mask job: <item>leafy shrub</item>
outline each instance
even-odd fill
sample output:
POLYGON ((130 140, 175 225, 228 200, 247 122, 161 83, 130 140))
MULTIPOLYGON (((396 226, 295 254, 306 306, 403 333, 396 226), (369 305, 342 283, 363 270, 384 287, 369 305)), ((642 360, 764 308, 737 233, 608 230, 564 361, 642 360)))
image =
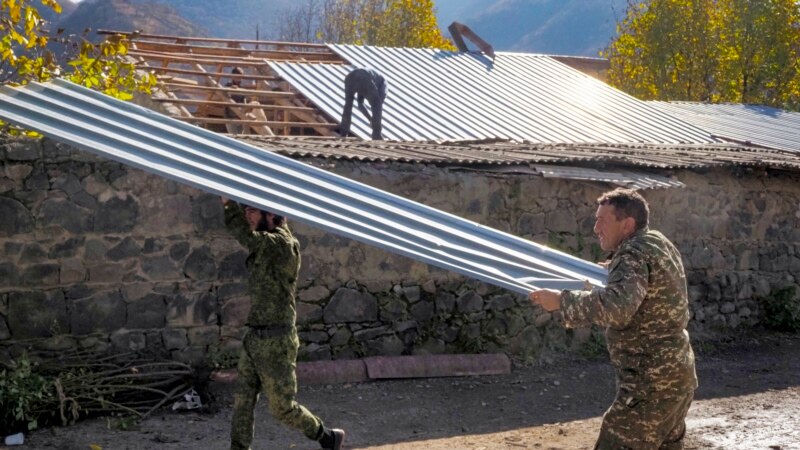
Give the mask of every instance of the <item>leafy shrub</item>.
POLYGON ((0 430, 4 430, 3 435, 22 430, 28 431, 36 429, 39 425, 39 420, 43 405, 53 400, 55 395, 52 381, 36 371, 37 366, 28 359, 24 354, 12 367, 4 368, 0 373, 0 430))
POLYGON ((789 331, 791 332, 800 331, 800 302, 796 295, 796 286, 789 286, 789 287, 773 290, 770 295, 763 299, 766 316, 765 319, 765 324, 768 328, 780 331, 789 331))

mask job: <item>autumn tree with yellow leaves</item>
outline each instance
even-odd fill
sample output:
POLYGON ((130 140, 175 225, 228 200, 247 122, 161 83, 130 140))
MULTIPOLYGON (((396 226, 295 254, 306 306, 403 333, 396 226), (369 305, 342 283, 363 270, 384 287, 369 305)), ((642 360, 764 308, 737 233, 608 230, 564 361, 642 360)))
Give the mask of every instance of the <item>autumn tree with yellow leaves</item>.
MULTIPOLYGON (((130 99, 135 91, 150 92, 156 81, 154 74, 137 71, 135 65, 126 58, 128 42, 123 36, 113 36, 101 43, 95 44, 82 37, 62 36, 60 32, 52 33, 47 29, 47 24, 30 0, 0 0, 0 84, 23 85, 33 81, 47 81, 55 77, 60 77, 124 100, 130 99), (63 68, 52 49, 52 44, 59 44, 64 48, 76 48, 63 68)), ((51 8, 58 14, 62 8, 56 0, 40 0, 43 7, 51 8)))
POLYGON ((320 42, 347 44, 446 49, 456 50, 451 41, 442 35, 437 23, 433 0, 306 0, 306 2, 278 16, 279 38, 286 41, 320 42))
POLYGON ((651 0, 639 3, 630 2, 625 19, 618 26, 618 33, 604 53, 610 60, 609 80, 611 84, 641 99, 675 100, 761 104, 800 111, 800 2, 793 0, 651 0))

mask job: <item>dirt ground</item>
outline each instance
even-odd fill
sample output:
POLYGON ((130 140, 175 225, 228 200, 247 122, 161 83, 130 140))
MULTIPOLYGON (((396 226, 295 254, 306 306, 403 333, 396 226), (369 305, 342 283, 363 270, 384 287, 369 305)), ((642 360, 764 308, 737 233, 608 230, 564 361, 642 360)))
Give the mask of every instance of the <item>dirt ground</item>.
MULTIPOLYGON (((605 356, 590 360, 574 357, 531 366, 517 365, 509 375, 493 376, 379 381, 353 384, 300 386, 299 400, 331 425, 347 429, 347 449, 493 450, 498 449, 591 449, 598 430, 602 414, 614 396, 613 372, 605 356)), ((757 335, 737 338, 736 342, 696 345, 700 386, 688 417, 687 449, 800 449, 800 335, 757 335)), ((119 430, 119 423, 109 419, 89 419, 71 427, 40 430, 27 437, 23 448, 50 449, 89 449, 92 443, 104 449, 227 449, 233 385, 217 383, 210 387, 216 401, 204 412, 176 413, 165 411, 125 431, 119 430)), ((259 403, 254 449, 316 449, 316 444, 276 423, 268 414, 263 401, 259 403)))

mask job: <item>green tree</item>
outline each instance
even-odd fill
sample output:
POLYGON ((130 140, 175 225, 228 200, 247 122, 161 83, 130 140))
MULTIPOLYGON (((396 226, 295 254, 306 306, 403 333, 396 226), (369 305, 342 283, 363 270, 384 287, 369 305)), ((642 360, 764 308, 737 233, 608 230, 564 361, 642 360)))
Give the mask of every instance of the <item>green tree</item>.
POLYGON ((610 59, 609 83, 641 99, 758 103, 797 110, 800 100, 800 4, 794 0, 651 0, 643 3, 630 3, 625 18, 618 26, 618 33, 603 54, 610 59))
POLYGON ((432 0, 306 0, 306 2, 278 16, 279 39, 293 41, 309 41, 350 44, 426 48, 455 49, 451 41, 443 36, 437 24, 434 6, 432 0), (304 26, 309 25, 315 30, 312 40, 304 26), (304 25, 299 28, 295 24, 304 25))
MULTIPOLYGON (((129 43, 123 36, 114 36, 96 45, 83 38, 66 37, 58 33, 51 35, 46 27, 47 23, 30 0, 1 0, 0 5, 0 84, 23 85, 33 81, 47 81, 55 77, 61 77, 124 100, 131 99, 134 92, 139 91, 149 93, 156 81, 154 74, 137 71, 135 65, 126 58, 129 43), (71 57, 66 69, 59 63, 51 48, 53 43, 77 48, 77 52, 71 57)), ((42 5, 60 14, 62 8, 56 0, 41 0, 42 5)), ((20 130, 11 130, 14 134, 20 130)))

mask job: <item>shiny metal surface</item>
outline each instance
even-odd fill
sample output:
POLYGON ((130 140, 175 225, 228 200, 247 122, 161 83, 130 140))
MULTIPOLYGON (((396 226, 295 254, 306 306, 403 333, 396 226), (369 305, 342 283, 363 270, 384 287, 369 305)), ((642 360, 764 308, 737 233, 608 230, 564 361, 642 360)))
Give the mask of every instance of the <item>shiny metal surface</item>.
POLYGON ((654 102, 647 102, 660 110, 704 129, 724 140, 775 149, 800 152, 800 112, 793 112, 767 106, 736 104, 712 104, 692 102, 654 102))
POLYGON ((32 83, 22 88, 0 87, 0 115, 2 119, 39 132, 76 147, 203 190, 291 217, 312 226, 523 294, 535 287, 580 288, 586 280, 597 286, 604 284, 606 271, 600 266, 368 186, 228 137, 181 122, 138 106, 120 101, 62 80, 46 83, 32 83))
MULTIPOLYGON (((344 103, 343 80, 347 72, 355 67, 371 67, 381 72, 387 80, 387 96, 384 106, 384 135, 386 139, 403 141, 464 140, 499 138, 538 143, 711 143, 715 141, 707 132, 662 112, 587 75, 544 55, 499 52, 493 62, 483 55, 427 49, 393 48, 331 44, 330 48, 351 65, 288 63, 269 62, 271 67, 333 119, 339 120, 344 103)), ((362 139, 371 139, 369 125, 361 113, 354 113, 352 131, 362 139)))

